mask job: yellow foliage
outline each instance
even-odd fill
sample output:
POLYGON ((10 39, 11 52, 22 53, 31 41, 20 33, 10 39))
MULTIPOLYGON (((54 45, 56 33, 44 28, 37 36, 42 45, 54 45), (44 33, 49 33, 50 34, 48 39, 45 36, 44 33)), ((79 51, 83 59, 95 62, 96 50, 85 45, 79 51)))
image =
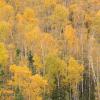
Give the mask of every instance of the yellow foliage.
POLYGON ((30 8, 26 8, 24 11, 23 15, 24 19, 28 20, 26 21, 31 21, 35 19, 35 14, 34 10, 30 8))
POLYGON ((10 24, 4 21, 1 21, 0 24, 0 40, 6 40, 8 37, 11 30, 10 24))
POLYGON ((67 20, 66 20, 68 16, 69 13, 68 8, 67 10, 64 6, 60 5, 56 5, 55 9, 54 10, 53 15, 51 17, 52 21, 58 23, 56 22, 66 23, 67 20))
POLYGON ((17 23, 18 21, 17 26, 17 30, 21 33, 26 33, 32 31, 33 31, 33 29, 37 26, 38 22, 38 19, 36 18, 34 10, 30 8, 25 8, 25 9, 22 14, 19 13, 16 15, 17 23))
POLYGON ((4 0, 0 0, 0 8, 1 8, 5 5, 5 1, 4 0))
POLYGON ((85 19, 87 22, 91 22, 92 20, 92 16, 89 14, 85 14, 85 19))
POLYGON ((42 60, 41 62, 41 57, 37 55, 34 55, 34 64, 38 70, 39 69, 42 67, 43 67, 42 60))
POLYGON ((44 2, 45 6, 49 7, 55 5, 57 1, 58 0, 44 0, 44 2))
POLYGON ((7 100, 11 100, 13 96, 12 96, 14 92, 13 90, 5 89, 1 89, 0 92, 0 99, 2 100, 3 99, 2 94, 4 96, 5 94, 5 99, 7 100))
POLYGON ((8 57, 8 52, 3 43, 0 43, 0 64, 4 64, 7 63, 8 57))
POLYGON ((31 73, 28 67, 24 66, 23 67, 14 65, 11 65, 10 70, 11 72, 21 74, 22 73, 31 75, 31 73))
POLYGON ((2 92, 2 94, 13 94, 14 91, 12 90, 6 90, 5 89, 1 90, 2 92))
MULTIPOLYGON (((59 89, 63 89, 67 85, 66 91, 60 91, 63 92, 72 92, 71 98, 75 99, 74 98, 74 92, 78 90, 81 91, 76 87, 81 85, 78 83, 83 79, 88 80, 82 76, 84 70, 84 66, 79 63, 75 58, 71 57, 69 59, 65 58, 70 56, 68 55, 72 55, 78 59, 82 60, 79 62, 84 62, 90 65, 94 72, 91 71, 88 73, 88 68, 84 71, 89 74, 89 81, 85 84, 84 82, 81 84, 85 85, 88 83, 89 83, 90 89, 92 85, 95 86, 91 79, 93 78, 98 79, 99 71, 98 72, 99 62, 99 49, 100 37, 99 39, 100 33, 100 0, 0 0, 0 68, 0 83, 0 99, 2 100, 15 100, 5 96, 8 94, 13 94, 13 98, 20 93, 13 93, 16 92, 8 89, 14 89, 18 87, 20 91, 22 96, 27 100, 42 100, 44 94, 48 96, 46 93, 49 90, 44 87, 49 83, 44 79, 47 78, 51 87, 49 88, 54 91, 50 91, 50 96, 52 99, 51 95, 53 92, 52 96, 56 96, 54 93, 57 88, 58 95, 60 93, 59 89), (34 76, 32 72, 34 68, 32 67, 36 67, 36 73, 40 72, 34 76), (13 63, 16 63, 20 65, 12 65, 6 68, 1 66, 8 66, 13 63), (29 67, 25 66, 29 63, 29 67), (90 38, 93 34, 93 39, 90 38), (41 75, 38 74, 43 74, 43 78, 41 75), (90 62, 86 62, 87 59, 90 62), (9 77, 11 79, 8 81, 9 77), (5 46, 6 43, 6 48, 5 46)), ((98 84, 97 90, 100 90, 98 84)), ((76 100, 79 95, 75 97, 76 100)), ((91 91, 88 91, 90 95, 91 91)), ((90 97, 91 100, 91 94, 90 97)))
POLYGON ((25 33, 25 38, 28 43, 31 43, 35 41, 36 42, 38 42, 39 41, 41 36, 40 31, 41 30, 37 27, 36 26, 33 30, 27 33, 25 33))
POLYGON ((13 44, 9 44, 8 47, 10 49, 15 49, 15 45, 13 44))
POLYGON ((40 87, 44 87, 44 85, 47 85, 47 81, 46 80, 43 80, 43 78, 40 75, 37 74, 31 77, 33 84, 35 83, 35 85, 40 85, 40 87), (36 82, 36 83, 35 83, 36 82))
POLYGON ((74 28, 70 25, 68 25, 68 27, 67 25, 65 29, 64 36, 65 39, 68 43, 69 47, 73 47, 77 42, 77 38, 75 33, 75 29, 72 29, 74 28))
POLYGON ((40 94, 42 93, 42 89, 45 88, 43 87, 47 85, 47 81, 43 79, 40 75, 36 74, 37 75, 32 75, 32 74, 28 67, 24 66, 21 66, 11 65, 10 70, 14 75, 12 79, 14 80, 9 81, 9 85, 20 86, 18 87, 22 90, 22 94, 26 96, 24 97, 29 97, 30 95, 31 100, 41 100, 42 99, 40 94))
POLYGON ((21 14, 17 14, 16 16, 16 20, 17 19, 19 23, 22 23, 24 20, 22 15, 21 14))
POLYGON ((42 100, 42 97, 37 97, 37 100, 42 100))
POLYGON ((100 10, 99 10, 96 15, 99 16, 100 16, 100 10))
POLYGON ((36 61, 38 59, 38 62, 41 62, 39 60, 43 55, 43 53, 45 53, 44 56, 45 56, 51 53, 53 54, 57 54, 59 50, 57 42, 56 38, 55 40, 54 37, 49 33, 41 33, 40 29, 37 27, 35 28, 30 32, 26 33, 25 34, 25 40, 27 44, 28 42, 28 45, 33 44, 34 46, 34 52, 37 54, 35 55, 39 57, 39 58, 36 57, 36 61))
POLYGON ((68 75, 67 80, 68 84, 69 82, 74 92, 75 91, 74 88, 75 90, 76 84, 78 84, 81 80, 82 82, 82 74, 84 70, 84 67, 80 64, 76 61, 78 60, 76 60, 72 57, 70 57, 68 64, 67 71, 68 75))
MULTIPOLYGON (((46 66, 47 75, 46 73, 47 78, 49 81, 49 83, 52 87, 53 89, 56 85, 55 84, 55 78, 56 76, 56 79, 58 74, 60 78, 60 76, 65 77, 66 77, 67 73, 66 75, 66 69, 67 65, 66 62, 56 55, 53 55, 51 54, 47 56, 45 62, 46 62, 45 66, 46 66)), ((62 77, 62 81, 65 81, 63 79, 62 77)))
POLYGON ((54 38, 50 33, 46 33, 42 35, 42 39, 41 43, 43 48, 45 48, 42 50, 45 50, 45 53, 50 54, 50 53, 55 54, 57 54, 59 49, 58 46, 56 38, 55 40, 54 38))
POLYGON ((5 3, 4 2, 2 6, 0 5, 1 6, 0 9, 0 20, 4 20, 8 21, 11 20, 11 19, 14 15, 14 11, 12 6, 5 3))
POLYGON ((71 11, 75 12, 79 11, 79 6, 76 4, 71 4, 73 5, 69 5, 71 6, 69 7, 71 11))

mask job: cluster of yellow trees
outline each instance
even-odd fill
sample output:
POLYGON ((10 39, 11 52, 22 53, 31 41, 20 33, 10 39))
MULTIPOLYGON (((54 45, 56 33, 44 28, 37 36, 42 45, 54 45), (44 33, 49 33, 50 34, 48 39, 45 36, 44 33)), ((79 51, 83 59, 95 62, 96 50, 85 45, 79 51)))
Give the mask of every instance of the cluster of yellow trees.
POLYGON ((99 66, 100 62, 100 27, 100 0, 0 0, 0 100, 100 100, 100 70, 99 66))

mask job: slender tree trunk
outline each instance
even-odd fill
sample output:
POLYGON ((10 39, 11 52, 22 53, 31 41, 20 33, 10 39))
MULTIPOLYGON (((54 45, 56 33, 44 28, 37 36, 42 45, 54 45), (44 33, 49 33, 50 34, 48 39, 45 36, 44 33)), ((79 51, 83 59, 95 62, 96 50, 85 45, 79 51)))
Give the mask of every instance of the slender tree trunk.
POLYGON ((60 88, 60 83, 59 74, 57 74, 57 84, 59 97, 58 99, 61 100, 59 92, 60 88))

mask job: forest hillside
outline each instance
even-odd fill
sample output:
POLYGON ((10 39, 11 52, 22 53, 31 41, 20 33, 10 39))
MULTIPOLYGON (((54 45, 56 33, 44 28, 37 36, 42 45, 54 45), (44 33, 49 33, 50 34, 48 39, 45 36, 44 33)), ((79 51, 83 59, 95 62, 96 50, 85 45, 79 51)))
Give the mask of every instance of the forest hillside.
POLYGON ((100 0, 0 0, 0 100, 100 100, 100 0))

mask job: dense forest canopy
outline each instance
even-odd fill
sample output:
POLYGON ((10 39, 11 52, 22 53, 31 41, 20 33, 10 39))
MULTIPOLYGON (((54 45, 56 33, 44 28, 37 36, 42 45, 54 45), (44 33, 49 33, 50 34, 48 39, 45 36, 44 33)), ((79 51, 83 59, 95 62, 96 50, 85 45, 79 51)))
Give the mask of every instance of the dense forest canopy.
POLYGON ((0 0, 0 100, 100 100, 100 0, 0 0))

